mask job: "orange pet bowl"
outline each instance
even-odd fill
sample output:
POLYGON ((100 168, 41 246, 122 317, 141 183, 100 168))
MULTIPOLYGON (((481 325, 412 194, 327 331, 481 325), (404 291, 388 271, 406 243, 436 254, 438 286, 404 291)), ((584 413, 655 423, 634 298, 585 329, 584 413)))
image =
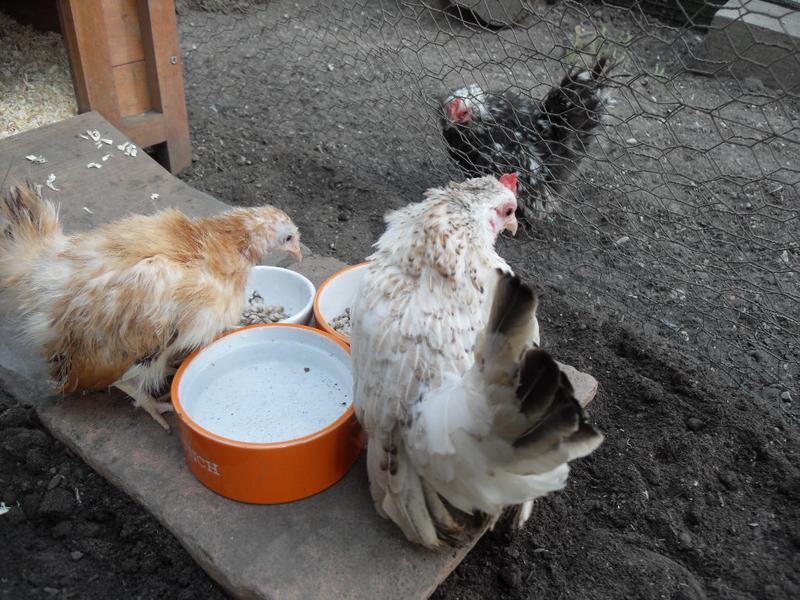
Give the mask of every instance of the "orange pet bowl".
POLYGON ((361 452, 364 442, 352 405, 352 373, 349 347, 327 334, 307 326, 291 324, 249 326, 233 331, 194 353, 182 364, 173 381, 171 391, 180 436, 189 468, 202 483, 219 494, 238 501, 262 504, 289 502, 313 495, 333 485, 347 473, 361 452))
POLYGON ((359 291, 364 274, 369 263, 365 262, 347 267, 333 274, 321 284, 316 293, 313 305, 314 316, 318 327, 346 344, 350 345, 350 337, 336 330, 331 324, 334 319, 352 307, 359 291))

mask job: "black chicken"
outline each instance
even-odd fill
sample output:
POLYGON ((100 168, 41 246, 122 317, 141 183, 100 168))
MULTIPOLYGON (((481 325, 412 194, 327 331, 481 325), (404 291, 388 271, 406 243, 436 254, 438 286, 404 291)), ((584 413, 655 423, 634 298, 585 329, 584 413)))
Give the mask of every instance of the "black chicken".
POLYGON ((519 175, 518 216, 528 220, 542 212, 551 212, 555 204, 555 194, 576 165, 599 122, 605 101, 603 94, 607 57, 599 57, 592 69, 575 70, 564 77, 559 86, 552 89, 542 101, 535 101, 510 92, 486 93, 476 84, 453 91, 442 104, 442 130, 450 154, 467 176, 471 177, 515 172, 519 175))

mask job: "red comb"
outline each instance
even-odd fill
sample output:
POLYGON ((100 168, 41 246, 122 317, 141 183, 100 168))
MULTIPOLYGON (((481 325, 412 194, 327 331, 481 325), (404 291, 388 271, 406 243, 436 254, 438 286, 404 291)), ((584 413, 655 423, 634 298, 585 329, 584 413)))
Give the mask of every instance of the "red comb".
POLYGON ((503 175, 499 177, 499 182, 503 185, 509 189, 515 194, 517 193, 517 177, 518 177, 516 173, 509 173, 503 175))
POLYGON ((448 114, 451 119, 455 121, 459 121, 459 116, 462 111, 464 103, 462 99, 458 98, 454 98, 447 106, 448 114))

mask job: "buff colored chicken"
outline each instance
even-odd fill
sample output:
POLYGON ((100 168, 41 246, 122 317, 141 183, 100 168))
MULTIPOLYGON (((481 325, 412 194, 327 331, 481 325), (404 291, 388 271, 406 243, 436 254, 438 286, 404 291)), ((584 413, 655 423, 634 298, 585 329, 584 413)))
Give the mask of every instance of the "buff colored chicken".
POLYGON ((191 219, 177 210, 167 210, 151 216, 132 216, 71 237, 63 233, 55 207, 28 187, 13 187, 0 201, 0 302, 4 311, 17 314, 20 336, 44 354, 61 393, 116 387, 134 399, 134 405, 145 409, 163 428, 170 430, 161 413, 171 410, 171 404, 153 397, 164 385, 171 360, 209 342, 228 327, 237 324, 244 306, 246 282, 251 268, 269 251, 284 251, 301 258, 298 229, 285 213, 271 206, 233 210, 211 218, 191 219))

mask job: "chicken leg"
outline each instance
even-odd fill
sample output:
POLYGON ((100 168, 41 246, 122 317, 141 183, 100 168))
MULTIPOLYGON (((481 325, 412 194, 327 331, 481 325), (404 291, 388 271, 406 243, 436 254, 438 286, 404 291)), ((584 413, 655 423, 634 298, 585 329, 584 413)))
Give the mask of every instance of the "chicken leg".
POLYGON ((173 411, 173 405, 169 402, 161 402, 141 390, 136 386, 132 384, 124 382, 118 382, 113 385, 132 398, 136 407, 140 407, 147 411, 159 425, 160 425, 169 433, 170 427, 161 414, 173 411))

